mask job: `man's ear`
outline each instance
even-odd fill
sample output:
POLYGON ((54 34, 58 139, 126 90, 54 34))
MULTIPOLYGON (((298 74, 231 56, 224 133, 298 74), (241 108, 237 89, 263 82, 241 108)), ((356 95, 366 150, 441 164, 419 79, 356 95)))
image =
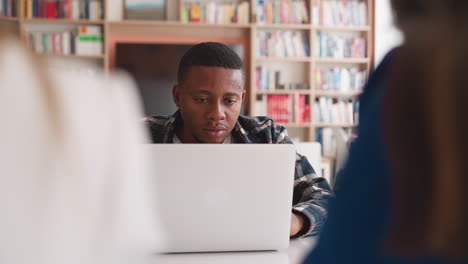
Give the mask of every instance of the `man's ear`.
POLYGON ((180 86, 178 86, 177 84, 173 86, 172 92, 173 98, 175 104, 179 109, 180 101, 180 86))
POLYGON ((244 89, 242 93, 242 101, 244 101, 245 100, 246 90, 244 89))

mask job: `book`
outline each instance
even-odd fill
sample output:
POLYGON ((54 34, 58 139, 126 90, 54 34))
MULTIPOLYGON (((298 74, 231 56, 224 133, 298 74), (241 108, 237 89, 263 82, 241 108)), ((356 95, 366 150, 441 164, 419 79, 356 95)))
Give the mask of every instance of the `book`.
POLYGON ((317 98, 314 107, 314 122, 327 124, 344 125, 355 125, 357 124, 355 116, 358 110, 355 105, 357 100, 351 99, 339 99, 321 96, 317 98))
POLYGON ((72 54, 81 55, 101 55, 103 52, 103 40, 102 27, 94 25, 82 25, 73 30, 69 30, 49 32, 34 31, 26 32, 25 37, 27 46, 38 53, 56 55, 68 55, 72 54))
POLYGON ((250 21, 250 5, 248 1, 225 3, 220 3, 217 1, 202 2, 182 1, 181 11, 181 22, 186 23, 197 23, 220 24, 248 24, 250 21))
POLYGON ((255 77, 254 75, 256 87, 257 91, 264 91, 287 90, 305 90, 309 88, 307 83, 297 82, 286 82, 282 81, 281 74, 280 70, 272 70, 265 66, 257 66, 255 72, 255 77))
POLYGON ((166 15, 165 8, 166 4, 164 0, 125 0, 125 19, 134 20, 166 20, 166 15))
POLYGON ((310 23, 309 18, 309 11, 308 6, 305 0, 256 0, 255 13, 256 23, 263 24, 306 24, 310 23))
POLYGON ((368 20, 367 15, 368 11, 367 2, 363 1, 355 0, 313 0, 312 7, 313 19, 314 17, 313 23, 314 25, 337 26, 364 26, 368 24, 368 20))
POLYGON ((257 44, 257 57, 299 57, 304 58, 309 56, 309 44, 306 36, 302 32, 296 31, 262 31, 257 32, 256 38, 257 44))
POLYGON ((273 95, 260 96, 256 100, 255 111, 255 115, 263 116, 267 116, 271 118, 276 122, 280 124, 286 124, 293 123, 301 124, 309 122, 310 108, 306 101, 306 95, 302 95, 296 94, 294 95, 277 94, 273 95))
POLYGON ((13 0, 0 0, 0 16, 12 17, 15 16, 16 12, 16 4, 17 2, 13 0))
POLYGON ((317 90, 330 91, 344 92, 351 91, 361 91, 366 81, 367 71, 365 70, 360 71, 357 67, 345 68, 347 67, 334 67, 332 68, 319 68, 315 69, 314 80, 315 86, 317 90))
POLYGON ((321 32, 321 31, 316 34, 317 43, 315 52, 317 57, 328 58, 366 58, 366 41, 363 37, 353 36, 348 36, 340 35, 335 33, 321 32))
POLYGON ((98 20, 103 18, 103 0, 24 0, 24 14, 26 18, 44 18, 53 19, 57 18, 76 19, 85 19, 98 20))

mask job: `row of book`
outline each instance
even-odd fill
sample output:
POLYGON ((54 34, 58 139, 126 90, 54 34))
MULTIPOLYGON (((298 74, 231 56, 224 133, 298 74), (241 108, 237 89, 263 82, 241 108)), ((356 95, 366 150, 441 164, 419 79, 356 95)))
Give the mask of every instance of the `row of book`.
POLYGON ((314 0, 312 8, 313 16, 313 25, 338 26, 364 26, 368 24, 368 17, 367 19, 368 7, 366 1, 352 0, 314 0))
POLYGON ((55 18, 78 19, 98 20, 103 18, 103 0, 24 0, 25 2, 24 16, 27 18, 47 18, 51 19, 55 18))
POLYGON ((263 24, 306 24, 310 23, 307 5, 305 0, 257 0, 256 2, 255 11, 256 23, 263 24))
POLYGON ((352 138, 354 138, 352 129, 336 128, 317 128, 315 132, 316 136, 315 141, 320 143, 322 147, 322 156, 330 158, 336 159, 335 168, 334 174, 336 175, 343 166, 345 161, 346 161, 347 155, 352 138))
POLYGON ((303 32, 295 31, 259 31, 257 34, 257 57, 309 57, 309 44, 306 36, 303 32))
POLYGON ((316 101, 314 105, 313 112, 313 120, 318 123, 346 125, 353 125, 357 123, 355 117, 358 111, 358 103, 353 100, 345 100, 326 97, 319 97, 316 101))
POLYGON ((76 30, 72 30, 57 32, 27 32, 25 37, 27 45, 36 52, 41 54, 64 55, 99 55, 103 54, 103 34, 100 26, 90 25, 81 25, 76 30))
POLYGON ((281 71, 268 69, 268 67, 262 66, 257 66, 255 73, 255 83, 258 91, 264 91, 287 90, 305 90, 309 89, 308 84, 299 82, 300 83, 290 82, 285 83, 281 81, 281 71))
POLYGON ((216 1, 211 1, 207 3, 198 2, 194 2, 183 2, 181 9, 181 22, 186 23, 190 22, 195 23, 202 22, 200 23, 217 24, 248 24, 250 21, 250 6, 249 2, 245 1, 241 3, 220 3, 216 1))
POLYGON ((344 36, 338 35, 331 33, 322 32, 318 32, 316 36, 317 42, 318 45, 315 45, 315 52, 317 57, 328 58, 366 58, 366 42, 365 38, 360 37, 344 36))
POLYGON ((0 0, 0 16, 6 16, 11 17, 16 15, 16 1, 14 0, 0 0))
POLYGON ((256 115, 261 116, 267 116, 271 118, 276 122, 282 124, 296 123, 299 124, 308 123, 310 120, 310 106, 306 102, 306 95, 301 95, 297 94, 295 95, 270 95, 262 96, 259 101, 258 99, 255 104, 256 110, 256 115))
POLYGON ((359 69, 355 67, 349 69, 344 67, 336 67, 329 69, 316 69, 314 74, 315 86, 317 90, 346 92, 351 91, 358 91, 362 89, 366 82, 367 76, 367 71, 365 70, 359 71, 359 69))

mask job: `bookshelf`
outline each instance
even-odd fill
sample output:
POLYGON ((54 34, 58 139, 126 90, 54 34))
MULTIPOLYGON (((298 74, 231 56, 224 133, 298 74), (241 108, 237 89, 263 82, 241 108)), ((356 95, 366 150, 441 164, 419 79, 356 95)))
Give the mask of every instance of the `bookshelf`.
POLYGON ((103 55, 84 55, 66 54, 68 55, 59 54, 53 55, 55 54, 42 54, 45 56, 51 56, 59 58, 71 58, 88 59, 100 59, 98 60, 104 59, 105 56, 103 55))
MULTIPOLYGON (((294 118, 282 124, 291 129, 290 133, 295 134, 303 141, 316 141, 316 128, 340 127, 350 129, 356 126, 345 122, 326 123, 321 120, 315 120, 316 113, 315 104, 321 97, 330 98, 334 101, 352 102, 360 95, 360 89, 342 91, 338 89, 322 89, 317 82, 317 70, 329 71, 333 69, 357 69, 358 72, 364 71, 368 74, 360 77, 365 80, 371 70, 374 45, 374 0, 348 0, 348 2, 364 3, 360 7, 366 18, 366 22, 361 24, 329 23, 330 18, 324 10, 332 5, 335 0, 262 0, 263 3, 279 3, 290 4, 292 11, 295 4, 305 6, 305 11, 299 18, 280 21, 270 17, 261 21, 257 6, 260 0, 247 0, 211 1, 218 3, 232 3, 243 6, 247 13, 235 19, 224 19, 223 23, 217 23, 207 16, 203 19, 199 18, 198 22, 187 21, 183 16, 188 12, 183 10, 193 1, 183 0, 166 0, 165 20, 158 21, 150 20, 125 20, 124 0, 101 0, 102 15, 100 19, 38 18, 27 15, 26 6, 29 0, 13 0, 17 7, 15 15, 10 17, 0 16, 0 27, 7 27, 13 29, 26 41, 26 34, 31 27, 58 28, 71 28, 83 25, 98 26, 102 29, 103 45, 101 54, 85 55, 68 54, 64 55, 47 55, 70 60, 76 59, 93 61, 106 72, 112 71, 116 65, 116 45, 120 43, 171 44, 185 44, 190 45, 203 41, 217 41, 233 44, 241 44, 244 48, 244 57, 247 79, 247 93, 245 109, 248 115, 258 115, 259 99, 274 96, 288 96, 308 105, 306 118, 299 122, 294 118), (354 37, 362 39, 366 42, 364 56, 317 56, 316 52, 320 34, 339 35, 345 37, 354 37), (258 36, 266 33, 266 36, 295 36, 306 47, 305 56, 258 56, 258 36), (272 74, 276 71, 281 71, 280 78, 285 87, 278 89, 259 90, 257 86, 257 69, 261 66, 272 70, 272 74), (287 89, 295 86, 300 85, 300 89, 287 89)), ((209 0, 200 0, 199 3, 209 3, 209 0)), ((297 101, 290 99, 292 105, 297 101)))
POLYGON ((53 24, 100 24, 104 24, 104 20, 98 20, 78 19, 72 19, 56 18, 52 19, 44 18, 22 18, 22 21, 26 23, 32 23, 53 24))
POLYGON ((304 62, 309 63, 311 59, 308 57, 256 57, 255 60, 261 62, 263 61, 268 62, 304 62))
POLYGON ((0 16, 0 21, 19 21, 19 18, 18 17, 14 17, 2 16, 1 18, 0 16))
MULTIPOLYGON (((306 102, 309 106, 309 120, 304 120, 300 123, 294 123, 294 117, 291 123, 285 123, 286 127, 299 128, 308 132, 298 133, 306 136, 305 141, 316 141, 316 129, 327 128, 344 128, 349 131, 357 125, 353 123, 337 121, 333 122, 323 122, 323 120, 314 120, 317 115, 314 115, 319 109, 313 107, 318 98, 323 97, 337 101, 352 102, 360 95, 362 86, 354 90, 347 89, 343 91, 338 89, 321 89, 317 83, 315 74, 317 70, 338 68, 343 69, 354 68, 368 73, 371 69, 371 59, 373 55, 373 11, 374 1, 370 0, 360 1, 353 1, 357 3, 363 3, 361 11, 365 9, 366 22, 343 25, 343 23, 328 23, 331 16, 325 18, 321 17, 326 15, 320 8, 334 5, 333 1, 321 0, 323 1, 309 0, 304 2, 307 8, 308 20, 303 24, 282 23, 276 24, 271 23, 271 18, 265 19, 262 15, 268 17, 268 14, 253 12, 252 19, 251 38, 255 40, 257 32, 268 31, 289 31, 305 33, 305 38, 309 51, 309 56, 300 58, 289 57, 285 58, 257 56, 257 43, 252 40, 251 51, 251 76, 256 76, 260 73, 255 69, 258 65, 269 67, 280 64, 287 64, 291 71, 298 71, 305 68, 305 76, 292 76, 307 84, 308 89, 296 91, 273 89, 269 91, 259 90, 256 78, 252 78, 250 84, 251 90, 250 105, 257 106, 259 98, 274 94, 295 96, 299 94, 307 96, 306 102), (366 42, 364 56, 318 56, 315 49, 319 45, 318 33, 345 35, 362 38, 366 42)), ((250 113, 255 115, 260 113, 254 109, 250 113)), ((251 1, 253 7, 258 1, 251 1)), ((262 1, 266 3, 271 3, 276 1, 262 1)), ((267 72, 268 79, 272 79, 267 72)))
POLYGON ((338 97, 356 97, 360 95, 361 93, 361 91, 349 92, 343 92, 325 91, 315 91, 315 95, 318 96, 338 97))

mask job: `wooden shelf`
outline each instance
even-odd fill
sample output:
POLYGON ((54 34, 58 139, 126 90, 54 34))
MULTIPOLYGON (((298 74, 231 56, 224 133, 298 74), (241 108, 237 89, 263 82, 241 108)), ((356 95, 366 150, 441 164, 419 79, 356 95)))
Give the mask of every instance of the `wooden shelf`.
POLYGON ((351 124, 332 124, 318 123, 314 123, 313 126, 318 127, 329 127, 336 128, 334 127, 343 128, 352 128, 357 127, 357 125, 351 124))
POLYGON ((17 17, 1 16, 0 17, 0 21, 19 21, 19 18, 17 17))
POLYGON ((104 20, 99 20, 79 19, 74 19, 54 18, 23 18, 22 21, 28 23, 28 22, 33 23, 40 23, 59 24, 104 24, 104 20))
POLYGON ((315 93, 316 96, 320 96, 335 97, 354 97, 358 96, 363 92, 361 91, 341 92, 331 91, 326 91, 316 90, 315 93))
POLYGON ((312 58, 308 57, 301 58, 299 57, 256 57, 255 60, 259 62, 274 62, 272 61, 281 62, 310 62, 312 58))
POLYGON ((318 30, 329 31, 348 31, 365 32, 370 31, 370 27, 368 26, 314 26, 314 29, 318 30))
POLYGON ((253 29, 254 28, 269 29, 293 29, 304 30, 308 30, 312 29, 312 26, 309 24, 252 24, 253 29))
POLYGON ((344 58, 340 59, 332 58, 314 58, 314 61, 317 63, 322 63, 341 64, 366 64, 370 62, 371 61, 367 58, 344 58))
POLYGON ((278 90, 260 91, 256 90, 255 93, 259 95, 267 95, 272 94, 270 95, 285 94, 303 94, 307 95, 310 94, 310 90, 303 89, 305 90, 278 90))
POLYGON ((308 128, 312 125, 309 123, 289 123, 285 124, 279 124, 282 125, 288 128, 308 128))
POLYGON ((41 55, 49 57, 66 58, 72 58, 89 59, 104 59, 104 55, 78 55, 74 54, 64 55, 56 54, 58 55, 50 54, 39 54, 41 55))
POLYGON ((249 28, 251 24, 218 24, 196 23, 183 23, 179 21, 165 21, 143 20, 122 20, 120 21, 109 21, 108 24, 113 26, 126 25, 146 26, 167 27, 185 27, 206 28, 249 28))
POLYGON ((336 159, 336 157, 324 156, 322 156, 322 163, 331 163, 335 161, 336 159))

